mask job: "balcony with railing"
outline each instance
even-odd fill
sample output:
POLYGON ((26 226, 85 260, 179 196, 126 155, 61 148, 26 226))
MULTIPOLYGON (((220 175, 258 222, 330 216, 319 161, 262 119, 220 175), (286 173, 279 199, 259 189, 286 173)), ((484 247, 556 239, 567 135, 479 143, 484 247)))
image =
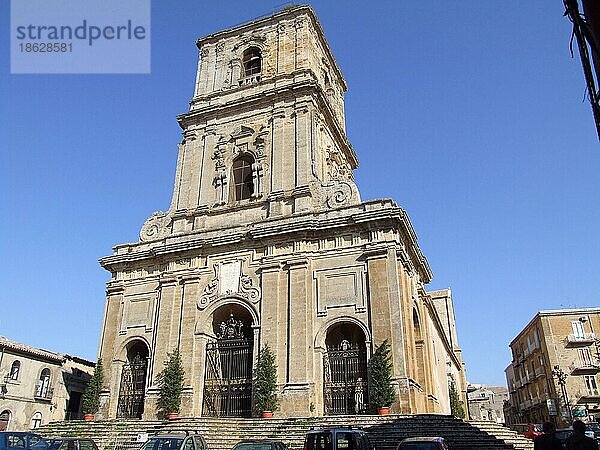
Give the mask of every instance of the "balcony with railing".
POLYGON ((522 410, 530 408, 532 405, 532 400, 528 399, 525 399, 520 405, 520 409, 522 410))
POLYGON ((569 367, 572 374, 578 374, 582 373, 593 374, 600 372, 600 366, 597 362, 576 360, 569 367))
POLYGON ((583 333, 581 334, 569 334, 565 339, 565 345, 570 346, 589 345, 595 342, 596 337, 594 333, 583 333))

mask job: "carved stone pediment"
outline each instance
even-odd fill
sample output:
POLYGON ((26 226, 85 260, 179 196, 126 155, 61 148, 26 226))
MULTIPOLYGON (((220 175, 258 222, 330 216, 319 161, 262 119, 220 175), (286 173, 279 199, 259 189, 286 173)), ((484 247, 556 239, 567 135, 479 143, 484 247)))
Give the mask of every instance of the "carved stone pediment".
POLYGON ((257 303, 261 298, 261 290, 257 285, 252 277, 242 272, 242 260, 236 260, 229 262, 217 264, 213 265, 214 276, 203 289, 197 302, 197 306, 200 310, 204 309, 212 303, 221 299, 233 296, 244 298, 252 303, 257 303))

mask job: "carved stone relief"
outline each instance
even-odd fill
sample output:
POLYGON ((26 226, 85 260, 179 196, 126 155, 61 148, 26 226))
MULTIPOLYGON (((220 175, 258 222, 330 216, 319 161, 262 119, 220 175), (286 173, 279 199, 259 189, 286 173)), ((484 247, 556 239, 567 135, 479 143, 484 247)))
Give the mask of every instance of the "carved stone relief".
POLYGON ((171 217, 167 214, 161 211, 155 211, 144 223, 140 231, 139 237, 142 242, 150 241, 160 239, 170 234, 171 217))
POLYGON ((257 285, 252 277, 242 272, 242 261, 237 260, 229 262, 216 264, 213 266, 214 276, 203 289, 197 302, 198 309, 203 310, 214 301, 234 295, 244 298, 253 303, 257 303, 261 298, 261 290, 257 285))

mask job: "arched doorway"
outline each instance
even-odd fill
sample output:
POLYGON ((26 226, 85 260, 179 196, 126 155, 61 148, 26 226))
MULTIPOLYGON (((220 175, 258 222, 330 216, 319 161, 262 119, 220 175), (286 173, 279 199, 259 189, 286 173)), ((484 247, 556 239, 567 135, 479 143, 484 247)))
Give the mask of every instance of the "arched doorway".
POLYGON ((144 411, 144 404, 147 369, 147 364, 149 353, 147 345, 142 340, 134 340, 127 345, 127 361, 124 365, 122 370, 119 394, 117 413, 117 418, 141 418, 144 411))
POLYGON ((217 309, 213 314, 212 329, 215 339, 207 342, 203 402, 203 415, 221 417, 250 417, 252 409, 253 338, 252 318, 249 312, 242 306, 238 304, 228 304, 217 309))
POLYGON ((368 393, 367 388, 368 384, 366 338, 364 333, 358 325, 348 322, 343 322, 334 325, 328 330, 325 342, 327 350, 323 357, 324 371, 324 390, 325 414, 334 415, 358 414, 367 412, 368 402, 368 393))

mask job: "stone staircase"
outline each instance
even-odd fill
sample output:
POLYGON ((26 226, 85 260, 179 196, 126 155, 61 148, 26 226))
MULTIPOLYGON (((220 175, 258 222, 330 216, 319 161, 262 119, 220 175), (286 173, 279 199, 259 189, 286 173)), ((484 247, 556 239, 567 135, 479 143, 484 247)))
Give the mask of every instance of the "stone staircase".
POLYGON ((283 418, 261 419, 217 418, 182 418, 171 421, 145 421, 125 420, 87 422, 75 421, 54 422, 35 430, 48 437, 69 436, 93 438, 101 450, 134 450, 142 445, 135 440, 139 433, 153 434, 159 432, 185 430, 196 430, 205 437, 209 450, 229 450, 239 441, 243 439, 275 438, 284 441, 293 450, 302 449, 305 434, 308 430, 329 427, 345 427, 360 428, 366 431, 377 450, 394 450, 401 439, 412 436, 443 436, 447 441, 451 450, 500 449, 528 450, 533 448, 533 442, 498 424, 487 422, 469 422, 443 415, 391 415, 387 416, 333 416, 313 418, 283 418))

